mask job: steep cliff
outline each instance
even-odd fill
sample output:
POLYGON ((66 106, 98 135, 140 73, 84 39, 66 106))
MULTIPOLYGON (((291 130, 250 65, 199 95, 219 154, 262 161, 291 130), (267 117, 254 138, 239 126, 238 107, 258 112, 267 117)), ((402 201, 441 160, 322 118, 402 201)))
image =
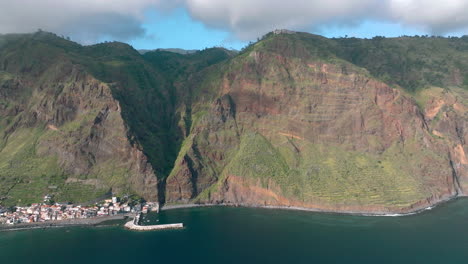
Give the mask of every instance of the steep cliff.
POLYGON ((43 194, 52 193, 60 200, 87 202, 108 193, 135 194, 146 199, 169 203, 216 203, 261 206, 293 206, 322 210, 384 213, 413 211, 446 199, 468 194, 467 122, 468 96, 468 40, 464 38, 419 38, 329 39, 309 34, 289 32, 272 33, 238 53, 216 48, 183 55, 166 51, 152 51, 142 55, 126 44, 106 43, 85 47, 44 32, 28 35, 9 35, 0 37, 0 196, 4 205, 38 201, 43 194))
POLYGON ((0 130, 1 134, 0 173, 2 194, 5 204, 37 202, 46 193, 53 193, 58 200, 81 202, 90 201, 111 191, 121 193, 137 193, 149 199, 157 199, 157 177, 138 144, 131 143, 128 138, 128 129, 122 117, 120 103, 113 97, 110 85, 94 78, 82 65, 74 63, 74 58, 65 52, 82 47, 44 33, 33 36, 19 36, 11 40, 2 48, 0 58, 1 71, 0 78, 1 87, 0 130))
MULTIPOLYGON (((344 60, 338 43, 308 34, 297 33, 275 35, 271 34, 236 57, 220 71, 218 79, 212 85, 219 87, 219 98, 214 101, 208 111, 200 111, 189 136, 186 140, 167 183, 167 201, 177 202, 190 200, 202 203, 216 203, 304 207, 335 211, 398 212, 412 211, 466 192, 466 122, 467 91, 457 87, 424 89, 419 92, 409 92, 417 89, 387 84, 373 76, 370 71, 344 60)), ((463 66, 454 70, 459 75, 466 74, 467 68, 463 66)), ((448 76, 454 72, 446 71, 448 76)))
POLYGON ((46 194, 54 194, 57 201, 89 202, 112 192, 119 195, 134 194, 153 201, 164 201, 165 178, 169 175, 180 148, 184 135, 183 121, 184 110, 190 103, 185 93, 190 90, 185 84, 188 80, 201 78, 200 71, 231 56, 228 52, 221 49, 213 49, 177 58, 173 57, 174 53, 162 51, 146 53, 147 60, 129 45, 115 42, 88 46, 82 46, 46 32, 31 34, 5 35, 0 37, 0 137, 0 202, 7 205, 37 202, 46 194), (181 64, 191 66, 184 70, 179 69, 181 64), (152 56, 158 57, 157 61, 151 60, 152 56), (166 68, 174 64, 178 67, 166 68), (163 61, 164 53, 168 57, 163 61))

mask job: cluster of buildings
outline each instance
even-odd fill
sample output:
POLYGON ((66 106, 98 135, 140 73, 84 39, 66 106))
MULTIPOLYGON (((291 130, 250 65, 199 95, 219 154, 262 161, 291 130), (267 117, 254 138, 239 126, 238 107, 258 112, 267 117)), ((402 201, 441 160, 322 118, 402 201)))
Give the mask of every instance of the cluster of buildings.
POLYGON ((151 203, 139 204, 132 206, 127 203, 121 203, 117 197, 113 197, 112 199, 106 200, 101 204, 97 204, 92 206, 85 206, 56 203, 52 205, 45 203, 36 203, 26 207, 16 207, 16 209, 12 211, 0 208, 0 224, 8 224, 29 223, 66 220, 75 219, 85 219, 115 215, 123 213, 146 213, 149 211, 159 211, 159 203, 151 203))

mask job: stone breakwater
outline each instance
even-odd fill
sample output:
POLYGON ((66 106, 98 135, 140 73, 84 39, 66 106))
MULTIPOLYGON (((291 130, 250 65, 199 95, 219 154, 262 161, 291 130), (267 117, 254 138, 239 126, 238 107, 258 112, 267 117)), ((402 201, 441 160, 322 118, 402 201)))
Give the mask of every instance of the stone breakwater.
POLYGON ((150 225, 146 226, 138 225, 134 223, 134 220, 133 220, 131 221, 130 221, 125 224, 125 228, 130 229, 128 230, 145 231, 159 230, 170 229, 180 229, 184 227, 182 223, 171 224, 157 225, 150 225))

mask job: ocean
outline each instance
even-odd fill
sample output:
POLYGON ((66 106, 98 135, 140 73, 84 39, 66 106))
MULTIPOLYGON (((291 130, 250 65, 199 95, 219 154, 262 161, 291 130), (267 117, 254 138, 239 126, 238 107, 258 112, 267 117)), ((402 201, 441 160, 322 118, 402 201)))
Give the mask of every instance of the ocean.
POLYGON ((186 227, 181 230, 171 230, 144 232, 127 231, 120 226, 90 227, 81 227, 4 232, 0 232, 0 263, 12 263, 16 264, 31 263, 113 263, 273 263, 466 263, 468 259, 468 199, 459 199, 441 205, 431 210, 415 215, 394 217, 359 216, 296 211, 248 208, 214 207, 189 208, 164 211, 159 214, 151 214, 145 219, 145 224, 183 223, 186 227))

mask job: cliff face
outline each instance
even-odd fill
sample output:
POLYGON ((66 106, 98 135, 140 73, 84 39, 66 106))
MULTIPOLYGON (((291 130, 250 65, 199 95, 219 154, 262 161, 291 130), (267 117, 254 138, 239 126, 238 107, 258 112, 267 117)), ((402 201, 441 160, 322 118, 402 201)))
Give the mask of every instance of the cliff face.
POLYGON ((94 78, 81 66, 73 64, 66 56, 47 64, 46 58, 50 54, 37 54, 30 59, 44 62, 43 68, 30 68, 23 65, 16 66, 8 61, 18 61, 22 55, 20 51, 3 57, 1 79, 1 124, 0 175, 2 179, 2 194, 6 204, 34 202, 47 193, 54 193, 57 199, 85 202, 111 191, 118 193, 137 193, 146 198, 155 200, 158 196, 157 178, 150 164, 138 145, 129 143, 128 130, 121 115, 120 103, 114 99, 109 85, 94 78), (29 193, 24 192, 29 189, 29 193))
POLYGON ((113 97, 109 86, 84 73, 79 73, 79 70, 72 69, 65 80, 61 81, 59 85, 66 83, 58 96, 52 100, 47 96, 41 100, 40 104, 32 113, 38 117, 37 122, 46 124, 47 133, 37 142, 36 152, 40 156, 57 156, 59 167, 68 175, 86 179, 96 177, 96 184, 110 188, 116 193, 125 192, 136 192, 147 199, 156 200, 158 196, 157 178, 150 164, 138 145, 130 143, 127 137, 128 130, 121 115, 121 106, 113 97))
POLYGON ((360 40, 354 39, 328 39, 303 33, 271 34, 237 54, 221 49, 210 49, 186 55, 162 51, 149 52, 142 55, 122 43, 109 43, 86 47, 43 33, 30 36, 10 36, 0 49, 0 195, 3 204, 32 203, 48 192, 55 194, 57 200, 91 201, 110 191, 119 194, 136 194, 148 200, 172 203, 218 203, 260 206, 295 206, 331 211, 376 212, 404 212, 413 211, 445 199, 468 194, 467 122, 468 90, 467 42, 463 39, 429 39, 415 38, 360 40), (430 54, 435 44, 442 52, 430 54))
POLYGON ((413 210, 466 192, 466 99, 467 91, 457 88, 446 90, 435 88, 412 94, 397 86, 392 87, 376 79, 365 70, 334 56, 319 57, 299 41, 281 35, 264 40, 231 61, 223 73, 219 84, 220 96, 194 127, 167 182, 167 201, 187 201, 192 199, 202 203, 217 203, 284 206, 295 206, 335 211, 404 212, 413 210))
POLYGON ((4 205, 24 204, 41 201, 44 195, 53 194, 56 201, 91 202, 111 192, 118 195, 136 195, 151 201, 164 201, 165 179, 171 170, 179 151, 182 140, 184 122, 181 118, 181 108, 190 108, 190 100, 185 94, 189 89, 185 87, 186 79, 201 78, 197 72, 228 58, 229 54, 221 49, 210 49, 196 54, 179 57, 169 52, 149 52, 146 59, 131 47, 122 43, 106 43, 85 47, 45 32, 31 34, 1 36, 0 62, 0 202, 4 205))

